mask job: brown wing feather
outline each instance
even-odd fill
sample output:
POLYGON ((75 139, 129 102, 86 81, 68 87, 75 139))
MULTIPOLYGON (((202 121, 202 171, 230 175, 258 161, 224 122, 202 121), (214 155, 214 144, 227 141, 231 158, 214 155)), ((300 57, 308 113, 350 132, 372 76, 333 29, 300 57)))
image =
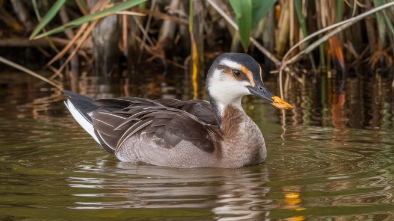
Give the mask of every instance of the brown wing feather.
POLYGON ((165 106, 174 108, 185 111, 194 116, 205 123, 213 125, 217 125, 217 122, 212 110, 209 102, 203 100, 199 100, 183 101, 175 99, 160 99, 155 101, 165 106))
POLYGON ((95 133, 98 138, 99 138, 100 142, 100 143, 106 150, 110 152, 114 152, 114 150, 118 142, 119 138, 123 132, 124 131, 117 131, 116 128, 118 125, 123 123, 127 118, 123 116, 117 115, 108 111, 102 110, 104 111, 94 111, 91 115, 93 126, 95 129, 95 133))
POLYGON ((96 133, 101 143, 105 148, 113 151, 120 147, 126 140, 135 135, 145 132, 148 137, 152 138, 153 142, 166 148, 173 148, 183 140, 190 142, 199 148, 207 152, 214 152, 214 146, 213 141, 214 137, 221 137, 217 128, 216 121, 209 106, 204 102, 186 102, 175 100, 172 101, 168 99, 155 101, 141 98, 118 98, 116 99, 100 99, 95 102, 100 108, 92 113, 91 116, 96 133), (218 136, 214 135, 218 132, 218 136))

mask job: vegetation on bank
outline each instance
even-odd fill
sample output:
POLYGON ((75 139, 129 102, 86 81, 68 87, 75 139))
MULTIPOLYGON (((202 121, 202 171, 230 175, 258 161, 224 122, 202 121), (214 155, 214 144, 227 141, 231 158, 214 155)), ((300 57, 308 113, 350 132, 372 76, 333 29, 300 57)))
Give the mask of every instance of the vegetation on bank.
MULTIPOLYGON (((0 1, 1 19, 2 26, 6 26, 0 34, 0 47, 34 46, 39 47, 43 55, 48 57, 47 67, 55 73, 48 81, 60 89, 64 68, 74 80, 79 74, 80 63, 93 67, 97 73, 107 78, 117 71, 116 61, 120 55, 125 56, 130 71, 139 63, 159 59, 165 67, 174 66, 184 68, 190 65, 193 84, 196 91, 198 87, 198 77, 203 75, 204 58, 214 56, 216 51, 244 51, 259 57, 267 69, 279 71, 282 78, 282 71, 298 82, 303 83, 303 68, 312 68, 314 72, 335 70, 339 84, 343 84, 348 69, 366 66, 374 70, 388 71, 392 66, 394 43, 394 2, 385 0, 347 1, 338 0, 328 1, 295 0, 291 1, 257 0, 171 0, 115 0, 40 0, 22 1, 16 0, 0 1)), ((0 56, 0 61, 17 68, 16 64, 0 56)))

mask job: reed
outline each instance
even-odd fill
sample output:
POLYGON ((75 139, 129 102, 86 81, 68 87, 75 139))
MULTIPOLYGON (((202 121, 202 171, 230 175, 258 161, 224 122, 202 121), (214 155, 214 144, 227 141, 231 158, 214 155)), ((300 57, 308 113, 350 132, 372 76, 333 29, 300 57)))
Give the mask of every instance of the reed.
MULTIPOLYGON (((65 47, 52 58, 48 65, 53 65, 55 61, 66 56, 69 62, 73 56, 85 50, 82 46, 94 35, 92 31, 104 17, 111 15, 121 16, 120 22, 121 32, 118 43, 112 47, 118 47, 126 57, 135 58, 132 54, 137 54, 140 59, 142 53, 148 54, 151 60, 159 57, 167 69, 168 64, 184 68, 185 50, 191 56, 193 67, 203 62, 202 54, 213 52, 219 48, 206 48, 220 41, 222 46, 219 50, 227 51, 231 42, 235 45, 241 45, 243 51, 256 55, 263 53, 271 62, 265 61, 274 70, 286 71, 301 83, 300 73, 302 68, 310 68, 328 71, 332 69, 345 74, 349 68, 365 65, 373 69, 389 70, 393 64, 394 34, 393 20, 394 16, 393 2, 386 0, 367 0, 364 5, 357 1, 319 1, 296 0, 292 1, 258 0, 232 0, 228 1, 216 0, 175 1, 135 0, 118 1, 100 0, 95 7, 89 8, 86 0, 77 0, 71 5, 73 1, 59 0, 53 1, 52 7, 46 11, 40 11, 45 1, 32 0, 37 17, 36 26, 29 36, 31 40, 55 35, 62 38, 66 30, 72 30, 73 36, 65 47), (70 21, 59 25, 57 18, 62 7, 68 8, 70 21), (179 48, 177 43, 188 41, 179 48), (198 7, 200 14, 193 13, 198 7), (40 14, 46 14, 40 20, 40 14), (135 16, 147 16, 139 19, 135 16)), ((15 32, 20 32, 20 26, 25 24, 7 16, 7 21, 14 20, 9 28, 15 32)), ((85 59, 91 59, 90 51, 85 51, 85 59)), ((61 72, 67 62, 57 69, 61 72)), ((19 11, 14 14, 27 13, 19 11)), ((230 47, 235 50, 240 47, 230 47)))

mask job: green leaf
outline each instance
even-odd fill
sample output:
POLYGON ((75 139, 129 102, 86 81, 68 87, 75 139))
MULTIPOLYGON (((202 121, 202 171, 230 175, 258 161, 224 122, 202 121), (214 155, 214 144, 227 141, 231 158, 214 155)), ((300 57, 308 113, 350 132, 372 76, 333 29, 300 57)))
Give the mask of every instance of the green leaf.
POLYGON ((394 28, 389 16, 388 15, 386 12, 387 11, 382 11, 383 14, 386 22, 386 24, 388 27, 391 33, 391 35, 393 35, 394 37, 394 28))
POLYGON ((85 0, 74 0, 80 3, 78 4, 80 5, 82 9, 80 9, 84 12, 83 13, 89 12, 88 6, 86 4, 85 0))
POLYGON ((278 0, 252 0, 252 28, 255 28, 256 26, 261 20, 272 8, 276 2, 278 0))
POLYGON ((251 34, 252 28, 252 0, 230 0, 230 3, 235 13, 240 36, 242 45, 245 51, 247 51, 249 43, 249 39, 251 34))
POLYGON ((53 18, 64 4, 67 1, 65 0, 57 0, 53 6, 52 6, 44 17, 34 30, 31 35, 30 37, 30 41, 32 39, 46 26, 53 18))
POLYGON ((239 37, 240 35, 242 45, 245 51, 247 51, 249 43, 249 39, 252 31, 266 14, 270 11, 277 0, 230 0, 231 7, 232 7, 235 13, 236 17, 237 24, 239 29, 239 37))
MULTIPOLYGON (((381 43, 380 45, 381 49, 385 46, 386 26, 385 20, 383 12, 377 12, 376 15, 377 24, 378 28, 380 41, 381 43)), ((384 0, 374 0, 374 6, 376 7, 380 7, 378 6, 384 5, 384 0)))
POLYGON ((337 22, 339 22, 343 20, 343 0, 337 0, 337 22))
POLYGON ((40 35, 36 36, 30 37, 31 39, 34 37, 34 39, 35 39, 50 35, 57 33, 63 32, 67 29, 76 27, 90 21, 98 19, 115 13, 130 8, 146 1, 147 0, 129 0, 127 1, 101 11, 88 15, 79 18, 69 22, 63 25, 40 35))
POLYGON ((305 38, 308 34, 306 22, 303 14, 302 13, 302 1, 300 0, 295 0, 294 3, 296 11, 296 12, 301 29, 303 35, 305 38))

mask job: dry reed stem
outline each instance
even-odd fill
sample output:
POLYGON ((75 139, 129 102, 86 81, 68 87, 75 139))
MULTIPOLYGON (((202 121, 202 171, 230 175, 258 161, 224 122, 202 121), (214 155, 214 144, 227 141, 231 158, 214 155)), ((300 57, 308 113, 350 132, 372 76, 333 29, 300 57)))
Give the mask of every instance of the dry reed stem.
POLYGON ((286 49, 289 37, 290 29, 290 9, 290 4, 289 2, 285 2, 282 6, 280 17, 278 23, 278 31, 276 37, 277 43, 276 47, 276 51, 278 56, 282 56, 284 53, 286 49))
POLYGON ((389 7, 394 6, 394 2, 391 2, 386 4, 366 12, 362 14, 352 18, 343 21, 329 26, 318 31, 308 36, 301 41, 299 42, 291 48, 289 50, 283 58, 283 62, 282 66, 285 66, 293 62, 303 55, 309 53, 322 43, 326 41, 330 38, 364 18, 381 10, 385 9, 389 7), (297 55, 286 61, 287 58, 291 52, 293 50, 302 44, 314 37, 336 27, 339 27, 337 29, 324 36, 310 45, 302 51, 297 54, 297 55))
POLYGON ((23 31, 24 28, 20 22, 9 13, 1 3, 0 4, 0 20, 1 20, 6 24, 11 27, 16 31, 19 32, 23 31))
POLYGON ((60 90, 64 89, 63 88, 62 86, 34 72, 22 66, 4 58, 0 56, 0 62, 1 62, 5 64, 15 68, 33 76, 45 82, 50 84, 60 90))
POLYGON ((341 32, 355 23, 361 20, 370 15, 389 7, 394 6, 394 1, 378 7, 352 18, 343 21, 329 26, 318 31, 310 35, 299 42, 291 48, 289 50, 283 58, 282 63, 279 70, 279 78, 280 94, 283 98, 283 91, 282 80, 283 70, 288 68, 287 66, 292 63, 299 59, 301 56, 309 53, 321 44, 329 39, 333 36, 341 32), (293 50, 305 42, 318 35, 329 30, 334 29, 335 27, 336 29, 311 44, 302 51, 300 51, 297 55, 293 57, 286 61, 287 58, 293 50))
MULTIPOLYGON (((144 29, 144 28, 140 22, 139 20, 134 17, 133 18, 139 29, 142 33, 144 38, 145 36, 147 41, 148 41, 149 45, 153 47, 155 44, 148 34, 148 31, 144 29)), ((141 38, 141 43, 144 48, 145 48, 146 44, 144 44, 143 45, 142 40, 141 38)))
POLYGON ((203 20, 202 16, 203 12, 203 8, 201 0, 190 0, 189 19, 189 31, 191 43, 192 55, 192 75, 193 95, 193 99, 198 99, 199 89, 199 83, 198 79, 199 75, 203 71, 203 67, 201 67, 203 64, 203 55, 204 51, 203 46, 203 39, 202 37, 204 28, 203 25, 203 20))
POLYGON ((134 10, 138 12, 140 12, 159 19, 165 20, 169 20, 174 22, 178 24, 179 25, 188 25, 188 21, 182 18, 181 18, 164 13, 157 11, 147 9, 139 8, 135 8, 134 10))
POLYGON ((88 37, 91 33, 93 29, 101 19, 97 19, 90 25, 89 26, 85 31, 80 39, 78 43, 75 47, 74 49, 70 54, 64 63, 59 69, 60 73, 64 68, 70 61, 77 52, 84 42, 88 37))
MULTIPOLYGON (((47 66, 51 65, 51 64, 65 55, 67 51, 69 51, 76 42, 78 39, 79 41, 73 51, 78 50, 82 45, 82 41, 83 43, 84 39, 80 39, 80 37, 83 33, 85 36, 85 33, 84 32, 88 25, 88 23, 84 23, 80 28, 73 38, 71 40, 68 45, 64 48, 53 58, 47 63, 47 66)), ((99 10, 100 8, 101 10, 103 9, 108 5, 109 1, 110 0, 106 0, 106 1, 101 3, 101 2, 96 3, 92 8, 91 12, 95 12, 99 10)), ((63 68, 58 69, 61 71, 63 68)), ((67 64, 68 62, 64 63, 67 64)), ((89 28, 91 27, 90 25, 89 28)))
MULTIPOLYGON (((144 47, 146 43, 146 39, 148 35, 146 34, 145 33, 147 33, 151 23, 152 17, 152 15, 149 15, 146 23, 145 28, 143 32, 144 34, 143 36, 142 43, 140 47, 140 51, 139 60, 141 59, 141 55, 143 51, 144 47)), ((151 9, 153 11, 156 5, 156 0, 153 0, 151 6, 150 10, 151 9)))
POLYGON ((118 44, 119 49, 125 54, 127 50, 128 44, 128 35, 127 30, 128 30, 127 26, 128 24, 128 20, 126 15, 121 15, 121 39, 118 44))
MULTIPOLYGON (((154 59, 157 58, 158 58, 162 59, 159 54, 158 56, 153 46, 151 47, 150 47, 146 45, 145 44, 144 48, 152 57, 148 59, 149 61, 154 59)), ((166 62, 171 64, 179 68, 186 69, 185 65, 180 64, 176 62, 172 61, 168 59, 165 59, 166 62)), ((142 39, 137 35, 133 32, 130 32, 133 37, 135 37, 136 41, 138 41, 141 45, 142 43, 142 39)))
MULTIPOLYGON (((48 41, 47 40, 43 38, 34 40, 29 40, 28 38, 18 37, 14 37, 10 38, 0 38, 0 47, 48 47, 50 46, 48 41)), ((50 38, 56 46, 66 46, 70 41, 67 39, 60 38, 56 37, 52 37, 50 38)))
POLYGON ((82 13, 84 16, 88 14, 88 10, 87 12, 84 7, 82 5, 80 1, 75 1, 75 2, 77 5, 79 9, 82 13))
POLYGON ((57 60, 63 57, 71 47, 75 44, 77 40, 80 40, 80 37, 84 32, 88 24, 86 23, 84 24, 83 24, 76 34, 73 39, 71 39, 67 45, 54 57, 45 65, 49 66, 50 65, 57 60))

